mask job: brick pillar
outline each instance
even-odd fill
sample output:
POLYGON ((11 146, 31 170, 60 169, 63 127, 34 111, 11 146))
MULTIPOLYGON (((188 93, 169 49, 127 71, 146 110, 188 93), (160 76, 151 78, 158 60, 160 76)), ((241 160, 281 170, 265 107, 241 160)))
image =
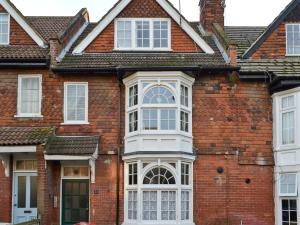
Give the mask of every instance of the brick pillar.
POLYGON ((37 148, 36 156, 37 156, 38 177, 38 198, 37 203, 38 211, 38 215, 41 219, 43 225, 47 225, 48 223, 47 219, 48 217, 49 201, 47 191, 47 173, 46 164, 47 164, 44 158, 44 146, 40 145, 37 148))

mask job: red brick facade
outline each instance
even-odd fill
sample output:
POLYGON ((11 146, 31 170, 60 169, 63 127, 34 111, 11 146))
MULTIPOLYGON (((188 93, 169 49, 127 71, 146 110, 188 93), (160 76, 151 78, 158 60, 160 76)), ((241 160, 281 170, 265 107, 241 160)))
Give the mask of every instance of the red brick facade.
MULTIPOLYGON (((128 17, 135 18, 139 17, 152 18, 171 18, 161 7, 155 0, 147 0, 143 1, 142 7, 139 0, 134 0, 116 17, 121 18, 128 17)), ((203 52, 197 45, 180 27, 174 20, 171 20, 171 45, 172 51, 177 52, 203 52)), ((91 44, 87 47, 86 52, 92 53, 99 52, 110 52, 114 50, 114 22, 112 22, 91 44)))

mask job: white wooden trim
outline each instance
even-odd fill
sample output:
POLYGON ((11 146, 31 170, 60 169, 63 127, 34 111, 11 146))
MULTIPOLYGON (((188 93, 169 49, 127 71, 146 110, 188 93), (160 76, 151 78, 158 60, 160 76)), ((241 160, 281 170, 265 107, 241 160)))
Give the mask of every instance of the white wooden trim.
POLYGON ((62 160, 68 161, 69 160, 89 160, 93 157, 91 156, 76 156, 60 155, 44 155, 45 160, 49 161, 62 160))
POLYGON ((88 95, 89 91, 88 86, 88 82, 64 82, 64 121, 63 125, 74 125, 89 124, 88 119, 88 110, 89 104, 88 99, 89 101, 88 95), (86 105, 85 112, 85 119, 82 121, 68 121, 67 118, 67 87, 70 85, 84 85, 85 87, 85 107, 86 105))
POLYGON ((23 18, 7 1, 8 0, 2 0, 0 3, 3 7, 16 21, 28 34, 40 47, 45 48, 47 47, 45 42, 41 36, 26 22, 23 18))
POLYGON ((43 117, 41 113, 42 109, 42 75, 40 74, 22 74, 18 75, 18 84, 17 103, 17 115, 15 115, 15 117, 26 118, 26 117, 33 118, 41 118, 43 117), (29 78, 38 78, 39 80, 39 111, 37 114, 29 113, 22 113, 21 110, 22 95, 21 91, 22 87, 22 79, 26 79, 29 78))
MULTIPOLYGON (((118 5, 114 7, 110 13, 106 15, 86 38, 77 45, 73 51, 73 54, 82 54, 83 52, 90 43, 109 25, 115 18, 131 1, 132 0, 122 0, 118 5)), ((212 48, 208 45, 190 25, 172 6, 164 0, 156 0, 165 11, 175 20, 177 24, 179 24, 184 31, 190 36, 205 53, 210 54, 214 54, 214 52, 212 48)))
POLYGON ((25 153, 30 152, 32 153, 36 152, 36 146, 0 146, 0 154, 3 153, 25 153))

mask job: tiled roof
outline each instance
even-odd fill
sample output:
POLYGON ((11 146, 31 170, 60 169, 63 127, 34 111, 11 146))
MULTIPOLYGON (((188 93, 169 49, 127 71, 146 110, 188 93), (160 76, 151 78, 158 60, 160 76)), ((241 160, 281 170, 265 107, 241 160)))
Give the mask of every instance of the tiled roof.
POLYGON ((10 46, 0 46, 0 59, 44 59, 47 57, 48 53, 49 50, 47 49, 42 48, 38 46, 30 45, 12 45, 10 46))
POLYGON ((299 58, 293 58, 280 59, 272 60, 266 60, 262 59, 258 60, 241 60, 237 63, 241 66, 241 72, 268 72, 278 76, 300 76, 300 62, 299 58))
POLYGON ((250 47, 264 31, 267 27, 251 26, 226 26, 225 28, 225 32, 229 39, 235 42, 238 46, 238 56, 241 57, 247 49, 251 48, 250 47))
POLYGON ((74 17, 70 16, 27 16, 26 18, 29 23, 36 29, 36 31, 40 33, 43 38, 47 41, 51 38, 56 37, 66 29, 74 17))
POLYGON ((45 143, 48 137, 53 135, 54 133, 54 128, 48 127, 0 127, 0 146, 4 146, 25 145, 34 145, 41 144, 45 143))
MULTIPOLYGON (((119 52, 97 53, 84 53, 81 55, 74 55, 71 53, 76 46, 92 31, 97 24, 95 23, 90 23, 85 30, 74 44, 62 62, 56 66, 56 69, 95 69, 99 68, 104 69, 110 69, 125 66, 132 67, 155 66, 161 67, 176 66, 207 66, 222 67, 227 66, 222 56, 214 42, 212 37, 201 37, 214 49, 215 53, 213 55, 202 53, 185 53, 163 52, 119 52)), ((199 22, 190 22, 191 26, 201 35, 198 26, 199 22)))
POLYGON ((90 155, 94 154, 98 147, 99 143, 99 137, 92 136, 80 137, 74 137, 53 136, 48 139, 45 150, 47 155, 90 155))

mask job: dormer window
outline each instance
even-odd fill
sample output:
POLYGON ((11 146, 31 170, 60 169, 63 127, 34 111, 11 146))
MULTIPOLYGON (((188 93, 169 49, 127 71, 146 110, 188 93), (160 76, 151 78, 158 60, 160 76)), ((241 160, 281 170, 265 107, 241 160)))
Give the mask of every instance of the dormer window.
POLYGON ((287 49, 287 55, 300 55, 300 24, 288 24, 286 25, 287 49))
POLYGON ((140 18, 134 19, 120 18, 115 20, 115 50, 152 50, 156 51, 167 50, 171 50, 170 41, 171 40, 170 33, 170 19, 158 19, 140 18))
POLYGON ((0 45, 8 45, 9 43, 9 15, 5 13, 0 13, 0 45))

